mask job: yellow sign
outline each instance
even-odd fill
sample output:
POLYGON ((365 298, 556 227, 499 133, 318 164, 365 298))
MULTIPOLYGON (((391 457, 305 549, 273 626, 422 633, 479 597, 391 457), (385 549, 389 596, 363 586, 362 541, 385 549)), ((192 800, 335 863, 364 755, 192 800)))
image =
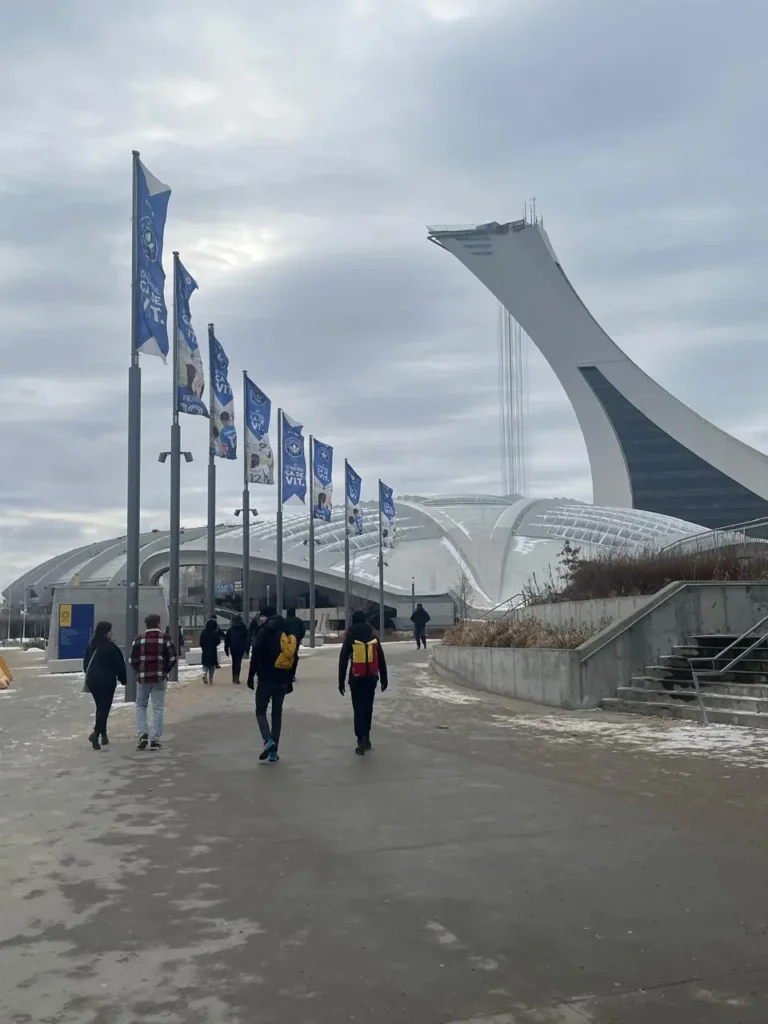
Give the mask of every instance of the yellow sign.
POLYGON ((59 609, 59 626, 64 627, 71 627, 72 623, 72 604, 62 604, 59 609))

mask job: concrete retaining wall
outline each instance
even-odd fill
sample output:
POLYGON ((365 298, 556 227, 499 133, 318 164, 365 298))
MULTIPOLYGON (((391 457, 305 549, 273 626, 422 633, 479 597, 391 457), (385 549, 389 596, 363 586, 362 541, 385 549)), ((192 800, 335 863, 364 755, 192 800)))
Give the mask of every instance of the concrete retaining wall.
POLYGON ((432 663, 438 675, 472 688, 554 707, 569 708, 581 707, 579 692, 580 656, 577 651, 547 649, 463 647, 440 644, 433 648, 432 663))
POLYGON ((561 602, 527 606, 513 610, 512 616, 516 618, 532 618, 540 622, 555 626, 585 626, 597 629, 626 617, 649 603, 655 595, 645 595, 615 598, 561 602))
POLYGON ((576 650, 477 648, 440 645, 433 650, 433 665, 438 674, 468 686, 545 705, 571 709, 597 707, 604 698, 615 696, 618 685, 626 685, 633 674, 641 674, 646 665, 656 663, 659 656, 692 635, 712 633, 744 633, 768 612, 768 584, 706 582, 672 583, 621 619, 612 623, 576 650))

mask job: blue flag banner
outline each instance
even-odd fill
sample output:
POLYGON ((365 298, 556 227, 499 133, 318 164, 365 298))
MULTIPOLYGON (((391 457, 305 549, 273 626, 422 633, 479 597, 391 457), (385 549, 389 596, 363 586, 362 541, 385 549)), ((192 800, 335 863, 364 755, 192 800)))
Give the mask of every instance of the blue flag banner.
POLYGON ((362 479, 348 463, 346 469, 346 497, 351 510, 348 517, 347 530, 350 534, 362 535, 364 527, 362 514, 359 506, 361 497, 362 479))
POLYGON ((393 500, 393 489, 380 482, 380 495, 381 511, 385 518, 392 522, 395 520, 395 508, 393 500))
POLYGON ((395 540, 395 508, 393 498, 393 489, 379 481, 379 496, 381 512, 386 521, 382 526, 382 546, 385 548, 393 548, 395 540))
POLYGON ((191 321, 189 302, 192 294, 197 288, 196 282, 186 270, 180 260, 177 260, 176 298, 178 329, 177 345, 178 349, 177 404, 178 412, 208 417, 208 411, 202 399, 205 383, 201 353, 191 321))
POLYGON ((268 434, 271 417, 271 400, 246 376, 246 419, 247 427, 245 441, 247 472, 247 478, 250 483, 269 485, 274 485, 274 456, 268 434))
POLYGON ((315 439, 313 443, 313 480, 314 500, 313 517, 325 522, 331 522, 333 489, 332 477, 333 465, 333 448, 315 439))
POLYGON ((293 500, 305 504, 306 500, 307 484, 305 448, 305 444, 302 425, 283 414, 282 461, 282 499, 283 505, 293 500))
POLYGON ((346 488, 347 500, 351 506, 355 506, 359 505, 361 498, 362 479, 349 464, 347 464, 346 481, 346 488))
POLYGON ((163 241, 168 202, 171 192, 170 187, 161 182, 151 174, 139 159, 135 157, 134 166, 137 208, 133 228, 136 233, 135 242, 137 256, 135 294, 137 327, 133 345, 140 352, 166 358, 169 351, 167 312, 164 294, 165 276, 162 265, 163 241))
POLYGON ((211 389, 211 446, 215 456, 232 460, 237 459, 237 436, 234 415, 234 402, 233 393, 228 378, 229 361, 219 341, 211 333, 210 337, 211 389))

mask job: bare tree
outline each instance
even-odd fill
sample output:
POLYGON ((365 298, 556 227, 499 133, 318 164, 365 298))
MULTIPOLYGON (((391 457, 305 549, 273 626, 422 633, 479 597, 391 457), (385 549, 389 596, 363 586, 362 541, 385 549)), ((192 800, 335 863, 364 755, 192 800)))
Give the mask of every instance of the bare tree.
POLYGON ((463 565, 458 573, 454 586, 456 597, 457 614, 459 621, 467 620, 469 609, 475 594, 471 576, 463 565))

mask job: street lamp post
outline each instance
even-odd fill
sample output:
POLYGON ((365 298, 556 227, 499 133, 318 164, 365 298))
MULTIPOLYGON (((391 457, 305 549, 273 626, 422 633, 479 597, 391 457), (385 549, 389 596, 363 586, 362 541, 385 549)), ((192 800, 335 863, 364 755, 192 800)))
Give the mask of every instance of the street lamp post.
MULTIPOLYGON (((236 509, 233 514, 237 517, 243 515, 243 555, 242 578, 242 608, 245 618, 246 624, 250 624, 250 525, 248 514, 254 517, 258 516, 257 508, 246 507, 244 501, 244 507, 236 509)), ((248 495, 247 486, 243 493, 245 499, 248 495)))
MULTIPOLYGON (((164 463, 171 456, 171 496, 170 519, 169 583, 169 634, 174 645, 178 645, 180 632, 179 598, 180 584, 180 455, 190 464, 193 460, 192 452, 187 451, 181 452, 176 449, 178 456, 174 458, 175 451, 161 452, 158 457, 159 463, 164 463)), ((171 673, 171 680, 178 680, 178 660, 171 673)), ((175 422, 174 427, 177 442, 179 434, 179 425, 175 422)))

